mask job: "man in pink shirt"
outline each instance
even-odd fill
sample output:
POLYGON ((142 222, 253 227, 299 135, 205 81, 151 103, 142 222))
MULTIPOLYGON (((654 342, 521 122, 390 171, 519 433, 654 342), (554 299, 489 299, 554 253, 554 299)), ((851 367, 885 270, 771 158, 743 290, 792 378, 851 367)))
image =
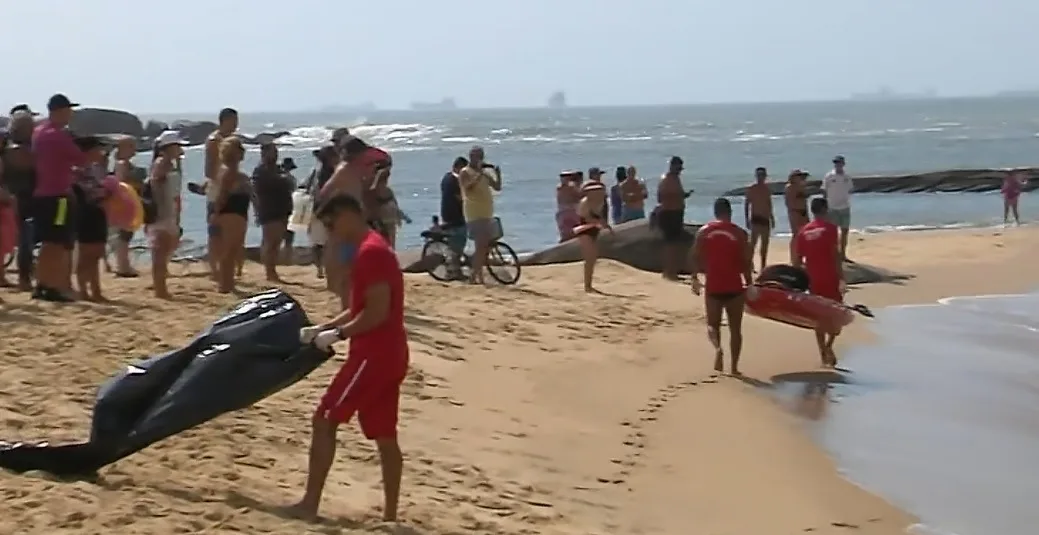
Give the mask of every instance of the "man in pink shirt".
POLYGON ((80 150, 68 128, 76 104, 62 94, 56 94, 48 100, 48 117, 35 127, 32 138, 32 149, 35 160, 37 177, 32 202, 35 237, 42 243, 37 263, 37 284, 32 298, 58 302, 68 302, 74 300, 71 296, 71 252, 73 245, 74 232, 71 215, 72 187, 75 177, 75 169, 85 163, 84 153, 80 150))

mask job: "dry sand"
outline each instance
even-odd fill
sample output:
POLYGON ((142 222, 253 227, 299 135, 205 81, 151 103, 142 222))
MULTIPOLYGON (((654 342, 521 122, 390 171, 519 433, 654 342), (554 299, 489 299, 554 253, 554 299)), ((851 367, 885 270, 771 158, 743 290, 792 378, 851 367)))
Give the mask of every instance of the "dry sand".
MULTIPOLYGON (((248 410, 225 416, 154 446, 103 470, 100 482, 60 482, 42 474, 0 474, 0 534, 324 533, 499 534, 694 534, 902 533, 914 518, 840 478, 828 457, 802 433, 802 420, 780 407, 760 386, 777 374, 818 370, 811 334, 754 318, 746 322, 745 380, 711 376, 700 301, 685 287, 615 263, 603 263, 597 275, 605 295, 587 295, 580 291, 580 267, 571 265, 529 268, 516 288, 438 284, 425 276, 409 276, 407 301, 414 362, 405 387, 401 431, 406 463, 401 527, 379 524, 380 485, 376 454, 352 427, 345 428, 318 525, 282 518, 276 508, 297 499, 304 480, 310 412, 338 364, 333 361, 307 379, 248 410)), ((7 304, 0 307, 0 439, 85 439, 96 385, 131 359, 181 345, 236 300, 212 292, 213 284, 200 274, 184 274, 171 283, 176 302, 151 299, 146 280, 105 279, 111 304, 55 305, 35 302, 10 290, 0 291, 7 304)), ((915 275, 908 283, 854 288, 848 299, 872 305, 929 301, 942 296, 1023 290, 1034 280, 1036 230, 942 231, 876 235, 854 239, 849 252, 856 260, 915 275)), ((286 290, 298 297, 316 320, 332 315, 334 303, 308 268, 285 268, 286 290)), ((261 290, 259 269, 249 266, 242 288, 261 290)), ((841 343, 865 339, 864 320, 841 343)), ((774 244, 775 260, 785 260, 785 243, 774 244)))

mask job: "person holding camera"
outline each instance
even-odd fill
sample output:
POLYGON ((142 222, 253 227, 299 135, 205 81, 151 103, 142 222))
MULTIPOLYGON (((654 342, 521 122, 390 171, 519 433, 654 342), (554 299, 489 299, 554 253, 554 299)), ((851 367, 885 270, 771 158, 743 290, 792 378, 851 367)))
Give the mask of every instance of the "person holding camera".
POLYGON ((486 162, 484 148, 475 145, 469 152, 469 164, 461 170, 458 177, 462 192, 463 206, 469 237, 474 241, 475 249, 473 259, 471 283, 484 284, 483 274, 491 242, 498 238, 499 231, 494 215, 494 192, 502 190, 502 176, 500 167, 486 162))

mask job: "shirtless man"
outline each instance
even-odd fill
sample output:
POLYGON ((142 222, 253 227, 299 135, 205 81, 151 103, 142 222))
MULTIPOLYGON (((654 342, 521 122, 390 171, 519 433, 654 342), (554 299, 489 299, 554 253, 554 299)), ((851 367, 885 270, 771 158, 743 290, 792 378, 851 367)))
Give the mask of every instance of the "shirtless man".
POLYGON ((626 174, 625 178, 619 185, 622 201, 621 218, 621 222, 626 222, 645 218, 645 200, 649 197, 645 183, 633 174, 626 174))
POLYGON ((656 224, 661 232, 664 243, 662 276, 669 280, 678 280, 680 258, 680 250, 679 246, 685 234, 684 221, 685 200, 693 192, 685 192, 680 177, 684 167, 684 161, 676 155, 670 158, 668 170, 662 177, 658 185, 657 193, 656 224))
POLYGON ((755 183, 746 188, 744 207, 746 228, 750 229, 750 251, 752 256, 760 238, 761 245, 760 252, 761 270, 767 266, 767 260, 771 229, 775 227, 775 221, 770 189, 767 181, 768 175, 765 167, 758 167, 755 171, 755 183))
MULTIPOLYGON (((805 182, 810 174, 800 169, 790 171, 784 193, 785 204, 792 236, 796 237, 801 228, 809 223, 808 210, 808 196, 805 187, 805 182)), ((791 255, 791 262, 794 262, 794 239, 790 241, 791 255)))
POLYGON ((708 329, 708 337, 715 350, 714 370, 720 373, 724 370, 724 352, 721 345, 720 332, 723 316, 727 317, 730 334, 730 370, 732 375, 740 375, 738 366, 742 348, 742 321, 745 303, 745 288, 753 283, 752 267, 747 232, 732 222, 732 209, 728 199, 720 198, 714 202, 713 212, 716 219, 701 227, 696 236, 694 246, 690 249, 689 268, 692 275, 692 292, 699 296, 703 290, 705 313, 708 329), (704 274, 704 284, 702 288, 698 274, 701 270, 704 274))
MULTIPOLYGON (((205 145, 204 169, 206 180, 204 188, 207 199, 207 221, 212 216, 212 207, 220 190, 217 180, 221 164, 219 156, 219 148, 223 140, 234 133, 238 127, 239 120, 237 111, 232 108, 224 108, 219 112, 217 129, 208 136, 205 145)), ((217 262, 221 248, 219 227, 207 222, 207 258, 211 274, 215 278, 219 272, 217 262)))

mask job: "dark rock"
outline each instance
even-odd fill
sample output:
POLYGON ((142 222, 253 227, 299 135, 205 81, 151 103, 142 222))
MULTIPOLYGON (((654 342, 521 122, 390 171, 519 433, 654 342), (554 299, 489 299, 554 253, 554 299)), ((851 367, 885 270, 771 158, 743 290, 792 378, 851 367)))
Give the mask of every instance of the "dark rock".
POLYGON ((191 146, 204 144, 209 135, 217 129, 217 124, 210 121, 176 121, 168 126, 170 129, 179 131, 184 140, 188 142, 191 146))
POLYGON ((144 133, 144 128, 139 118, 127 111, 95 108, 81 108, 74 111, 70 125, 70 129, 79 135, 94 135, 117 134, 127 135, 136 138, 142 137, 144 133))
POLYGON ((151 140, 155 138, 163 132, 170 129, 170 125, 161 121, 149 120, 144 126, 143 136, 148 139, 151 140))
MULTIPOLYGON (((1024 191, 1032 191, 1039 188, 1039 168, 1017 168, 1015 169, 970 169, 950 170, 908 175, 886 176, 862 176, 853 178, 854 193, 920 193, 943 192, 985 192, 999 190, 1006 175, 1011 172, 1021 172, 1029 181, 1024 187, 1024 191)), ((806 182, 809 195, 815 195, 821 192, 819 179, 806 182)), ((770 182, 770 188, 773 195, 783 195, 785 181, 770 182)), ((723 196, 743 196, 746 188, 742 187, 726 191, 723 196)))

